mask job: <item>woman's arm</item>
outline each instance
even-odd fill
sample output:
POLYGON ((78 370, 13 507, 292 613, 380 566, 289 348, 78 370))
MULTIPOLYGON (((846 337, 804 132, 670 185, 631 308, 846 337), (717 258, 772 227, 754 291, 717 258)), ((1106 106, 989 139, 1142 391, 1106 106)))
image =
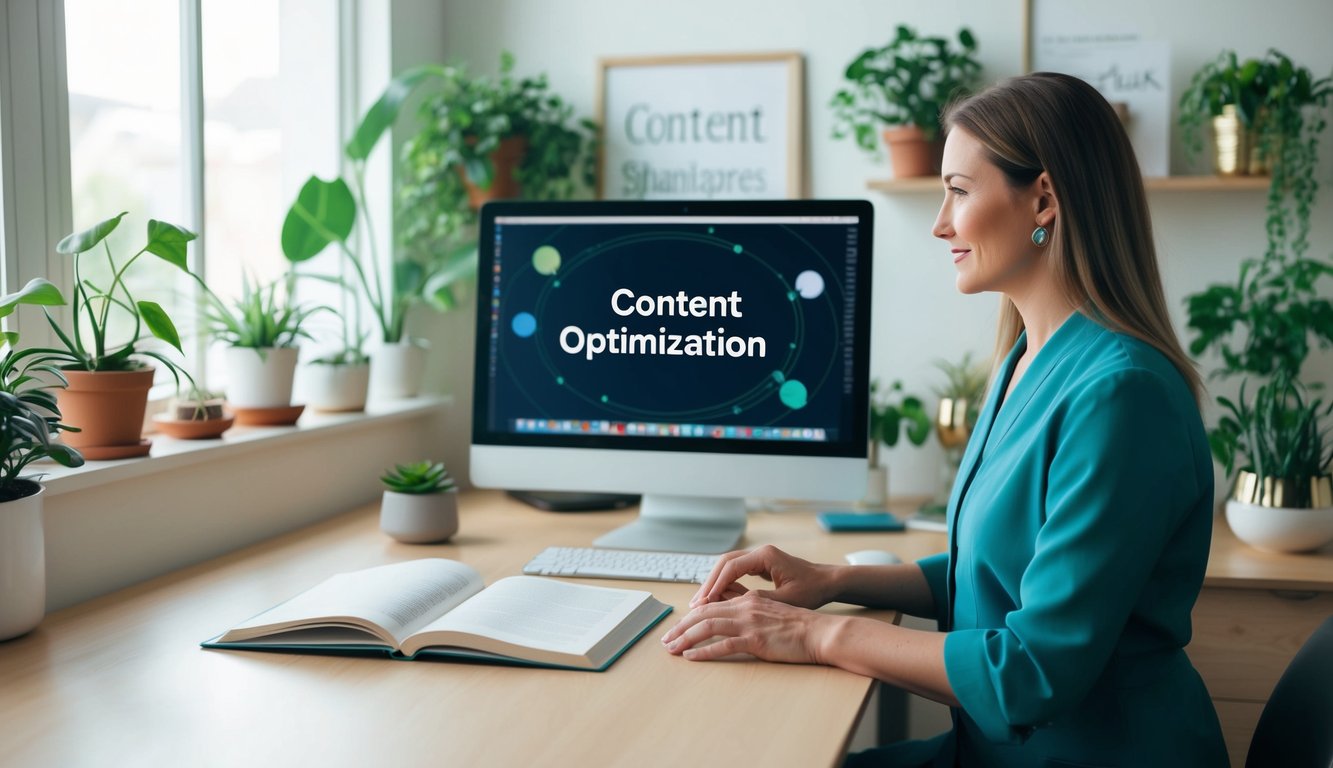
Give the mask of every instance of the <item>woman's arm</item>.
POLYGON ((735 599, 698 605, 661 639, 668 651, 692 661, 714 660, 741 653, 776 662, 825 664, 879 679, 954 707, 958 704, 944 667, 944 633, 913 630, 866 618, 824 614, 783 603, 749 592, 735 599))
POLYGON ((918 617, 931 619, 938 618, 932 590, 921 566, 915 563, 892 565, 866 565, 837 567, 831 574, 831 596, 829 602, 841 602, 868 607, 898 610, 918 617))

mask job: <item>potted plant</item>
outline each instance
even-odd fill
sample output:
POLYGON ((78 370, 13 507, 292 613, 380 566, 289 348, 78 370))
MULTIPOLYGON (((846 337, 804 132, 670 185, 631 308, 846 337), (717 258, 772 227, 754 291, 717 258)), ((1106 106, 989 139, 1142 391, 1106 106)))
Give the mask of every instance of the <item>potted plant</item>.
POLYGON ((1195 72, 1179 101, 1179 119, 1187 149, 1194 154, 1203 149, 1204 124, 1211 121, 1214 131, 1214 169, 1220 175, 1261 175, 1269 172, 1269 159, 1286 141, 1300 141, 1306 108, 1326 106, 1333 87, 1333 78, 1315 80, 1309 69, 1295 65, 1284 53, 1271 48, 1263 58, 1240 60, 1234 51, 1226 50, 1195 72))
MULTIPOLYGON (((2 333, 7 347, 0 361, 0 565, 0 642, 24 634, 38 625, 45 612, 45 568, 42 505, 43 488, 36 478, 23 474, 31 463, 45 457, 70 468, 85 463, 79 451, 51 440, 54 434, 72 429, 60 422, 61 416, 53 390, 66 382, 51 354, 39 349, 16 351, 17 335, 9 331, 2 333), (48 386, 39 376, 45 374, 57 382, 48 386)), ((0 318, 10 315, 19 304, 56 305, 65 303, 56 286, 43 279, 35 279, 18 292, 0 298, 0 318)))
POLYGON ((442 463, 427 461, 397 465, 382 476, 381 481, 385 487, 381 507, 381 528, 385 533, 403 543, 432 543, 446 540, 455 534, 458 528, 457 490, 455 484, 442 463))
POLYGON ((298 341, 311 338, 304 325, 310 316, 328 308, 298 305, 292 298, 294 275, 265 284, 253 283, 248 277, 243 280, 241 296, 231 302, 223 301, 199 280, 205 301, 207 332, 211 338, 226 344, 225 359, 229 377, 226 399, 235 412, 238 422, 244 424, 293 424, 305 406, 292 404, 292 388, 299 350, 298 341))
POLYGON ((969 351, 957 362, 937 360, 934 366, 944 374, 946 381, 945 385, 935 388, 934 392, 939 399, 934 426, 935 434, 945 452, 946 461, 940 472, 939 482, 934 498, 923 506, 920 512, 943 521, 946 508, 963 452, 978 418, 988 380, 988 371, 984 365, 975 364, 969 351))
POLYGON ((141 438, 147 397, 155 372, 148 360, 165 366, 179 385, 183 376, 193 390, 196 382, 181 366, 159 351, 142 345, 153 337, 182 352, 178 331, 167 313, 156 302, 135 300, 126 282, 127 271, 145 254, 152 254, 188 273, 187 245, 196 235, 176 225, 155 220, 148 221, 145 245, 125 260, 118 262, 104 241, 127 213, 122 213, 83 231, 68 235, 57 244, 56 252, 73 256, 76 281, 73 292, 71 329, 68 333, 47 313, 48 321, 64 348, 40 350, 58 363, 69 385, 58 395, 66 422, 80 429, 66 439, 89 459, 112 459, 146 455, 152 443, 141 438), (102 244, 109 281, 103 289, 85 278, 84 257, 97 246, 102 244))
POLYGON ((893 39, 883 46, 865 49, 845 68, 844 77, 851 85, 837 91, 830 103, 834 116, 833 138, 838 139, 850 136, 865 150, 877 153, 877 135, 881 128, 889 148, 894 175, 898 177, 928 176, 938 173, 942 147, 940 117, 942 109, 952 100, 967 94, 977 83, 981 66, 974 56, 977 46, 975 38, 967 27, 959 30, 956 50, 944 37, 921 37, 910 27, 899 24, 893 39))
MULTIPOLYGON (((1295 95, 1320 94, 1314 103, 1322 107, 1330 94, 1326 80, 1315 84, 1282 54, 1271 50, 1264 62, 1277 75, 1261 75, 1269 83, 1262 121, 1261 144, 1272 159, 1272 177, 1266 202, 1266 246, 1262 257, 1244 260, 1235 284, 1216 284, 1187 297, 1187 325, 1194 334, 1189 350, 1196 356, 1211 350, 1221 355, 1221 367, 1212 374, 1241 379, 1238 400, 1217 399, 1227 415, 1208 433, 1212 451, 1230 476, 1239 469, 1253 473, 1253 478, 1238 474, 1232 496, 1243 503, 1267 506, 1279 502, 1278 496, 1253 490, 1277 483, 1307 483, 1299 468, 1312 466, 1300 443, 1289 438, 1294 424, 1309 422, 1316 435, 1325 434, 1319 422, 1328 415, 1311 406, 1300 372, 1313 345, 1333 346, 1333 306, 1327 280, 1333 273, 1329 260, 1308 257, 1310 221, 1316 190, 1317 146, 1325 122, 1304 98, 1278 99, 1275 94, 1298 91, 1295 95), (1237 453, 1248 458, 1243 466, 1234 461, 1237 453)), ((1283 503, 1305 498, 1302 494, 1282 494, 1283 503)))
POLYGON ((1256 390, 1252 403, 1246 400, 1243 386, 1237 402, 1219 398, 1227 413, 1212 434, 1212 448, 1230 476, 1235 470, 1237 478, 1234 494, 1226 503, 1226 520, 1237 537, 1257 548, 1281 552, 1300 552, 1316 549, 1333 540, 1333 440, 1329 440, 1327 421, 1333 413, 1333 401, 1325 406, 1320 399, 1311 397, 1305 387, 1282 371, 1256 390))
POLYGON ((891 448, 897 444, 901 435, 905 434, 912 445, 922 446, 931 433, 931 422, 919 397, 904 393, 901 381, 894 381, 886 391, 881 391, 879 381, 874 379, 871 383, 871 398, 869 419, 869 470, 867 491, 859 506, 869 509, 883 509, 888 497, 888 470, 881 462, 879 447, 881 443, 891 448))
MULTIPOLYGON (((309 259, 336 241, 353 268, 354 285, 368 298, 383 347, 376 353, 376 394, 392 397, 416 395, 425 349, 406 334, 407 314, 418 305, 446 312, 456 304, 455 287, 475 275, 475 208, 484 196, 544 198, 570 197, 576 189, 575 170, 582 156, 582 182, 590 186, 593 178, 592 125, 585 120, 571 127, 572 108, 550 90, 545 76, 518 79, 512 78, 513 56, 504 53, 499 80, 471 76, 462 65, 429 65, 411 69, 397 75, 363 117, 344 153, 352 169, 351 182, 310 178, 283 226, 284 251, 294 263, 309 259), (373 266, 379 263, 372 237, 367 261, 363 263, 346 244, 360 212, 364 228, 372 229, 364 203, 364 164, 386 131, 395 124, 406 98, 423 86, 428 89, 419 111, 420 130, 402 149, 402 178, 397 195, 395 250, 387 287, 373 266), (526 152, 526 146, 541 147, 540 152, 526 152)), ((344 358, 360 356, 358 332, 345 329, 344 358)))

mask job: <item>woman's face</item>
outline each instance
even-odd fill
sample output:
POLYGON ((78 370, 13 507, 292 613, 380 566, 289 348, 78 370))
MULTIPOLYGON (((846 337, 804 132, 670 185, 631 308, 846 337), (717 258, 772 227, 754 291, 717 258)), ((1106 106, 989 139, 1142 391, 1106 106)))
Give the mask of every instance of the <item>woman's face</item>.
POLYGON ((1054 218, 1054 209, 1043 209, 1039 179, 1029 190, 1014 190, 998 167, 988 160, 983 145, 964 130, 955 128, 948 135, 943 152, 942 177, 945 188, 945 198, 932 231, 935 236, 947 242, 957 271, 956 284, 961 293, 972 294, 987 291, 1002 292, 1012 297, 1030 285, 1041 268, 1041 250, 1031 241, 1032 232, 1039 223, 1049 229, 1054 218))

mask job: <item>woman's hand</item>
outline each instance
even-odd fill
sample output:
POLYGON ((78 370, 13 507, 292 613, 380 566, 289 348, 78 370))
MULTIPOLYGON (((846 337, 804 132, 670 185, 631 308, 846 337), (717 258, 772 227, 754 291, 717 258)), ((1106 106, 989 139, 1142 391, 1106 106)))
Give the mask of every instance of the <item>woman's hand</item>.
POLYGON ((762 597, 754 590, 735 599, 699 604, 661 639, 668 652, 696 661, 712 660, 738 653, 746 653, 767 661, 798 663, 822 663, 820 656, 821 644, 838 618, 762 597), (711 638, 718 638, 716 642, 708 643, 711 638))
POLYGON ((751 551, 736 551, 722 555, 709 576, 689 603, 690 608, 734 599, 748 593, 802 608, 816 608, 832 600, 832 577, 835 567, 815 564, 788 554, 771 545, 766 545, 751 551), (756 575, 772 582, 775 589, 751 591, 738 582, 745 575, 756 575))

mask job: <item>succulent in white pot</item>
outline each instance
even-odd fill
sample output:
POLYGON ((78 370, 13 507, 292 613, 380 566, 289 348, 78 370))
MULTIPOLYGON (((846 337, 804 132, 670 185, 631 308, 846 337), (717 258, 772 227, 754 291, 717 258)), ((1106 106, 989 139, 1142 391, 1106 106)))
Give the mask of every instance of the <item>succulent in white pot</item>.
POLYGON ((403 543, 432 543, 445 541, 457 532, 459 525, 456 485, 441 462, 421 461, 413 463, 397 465, 380 478, 385 487, 381 506, 381 529, 387 534, 403 543))

